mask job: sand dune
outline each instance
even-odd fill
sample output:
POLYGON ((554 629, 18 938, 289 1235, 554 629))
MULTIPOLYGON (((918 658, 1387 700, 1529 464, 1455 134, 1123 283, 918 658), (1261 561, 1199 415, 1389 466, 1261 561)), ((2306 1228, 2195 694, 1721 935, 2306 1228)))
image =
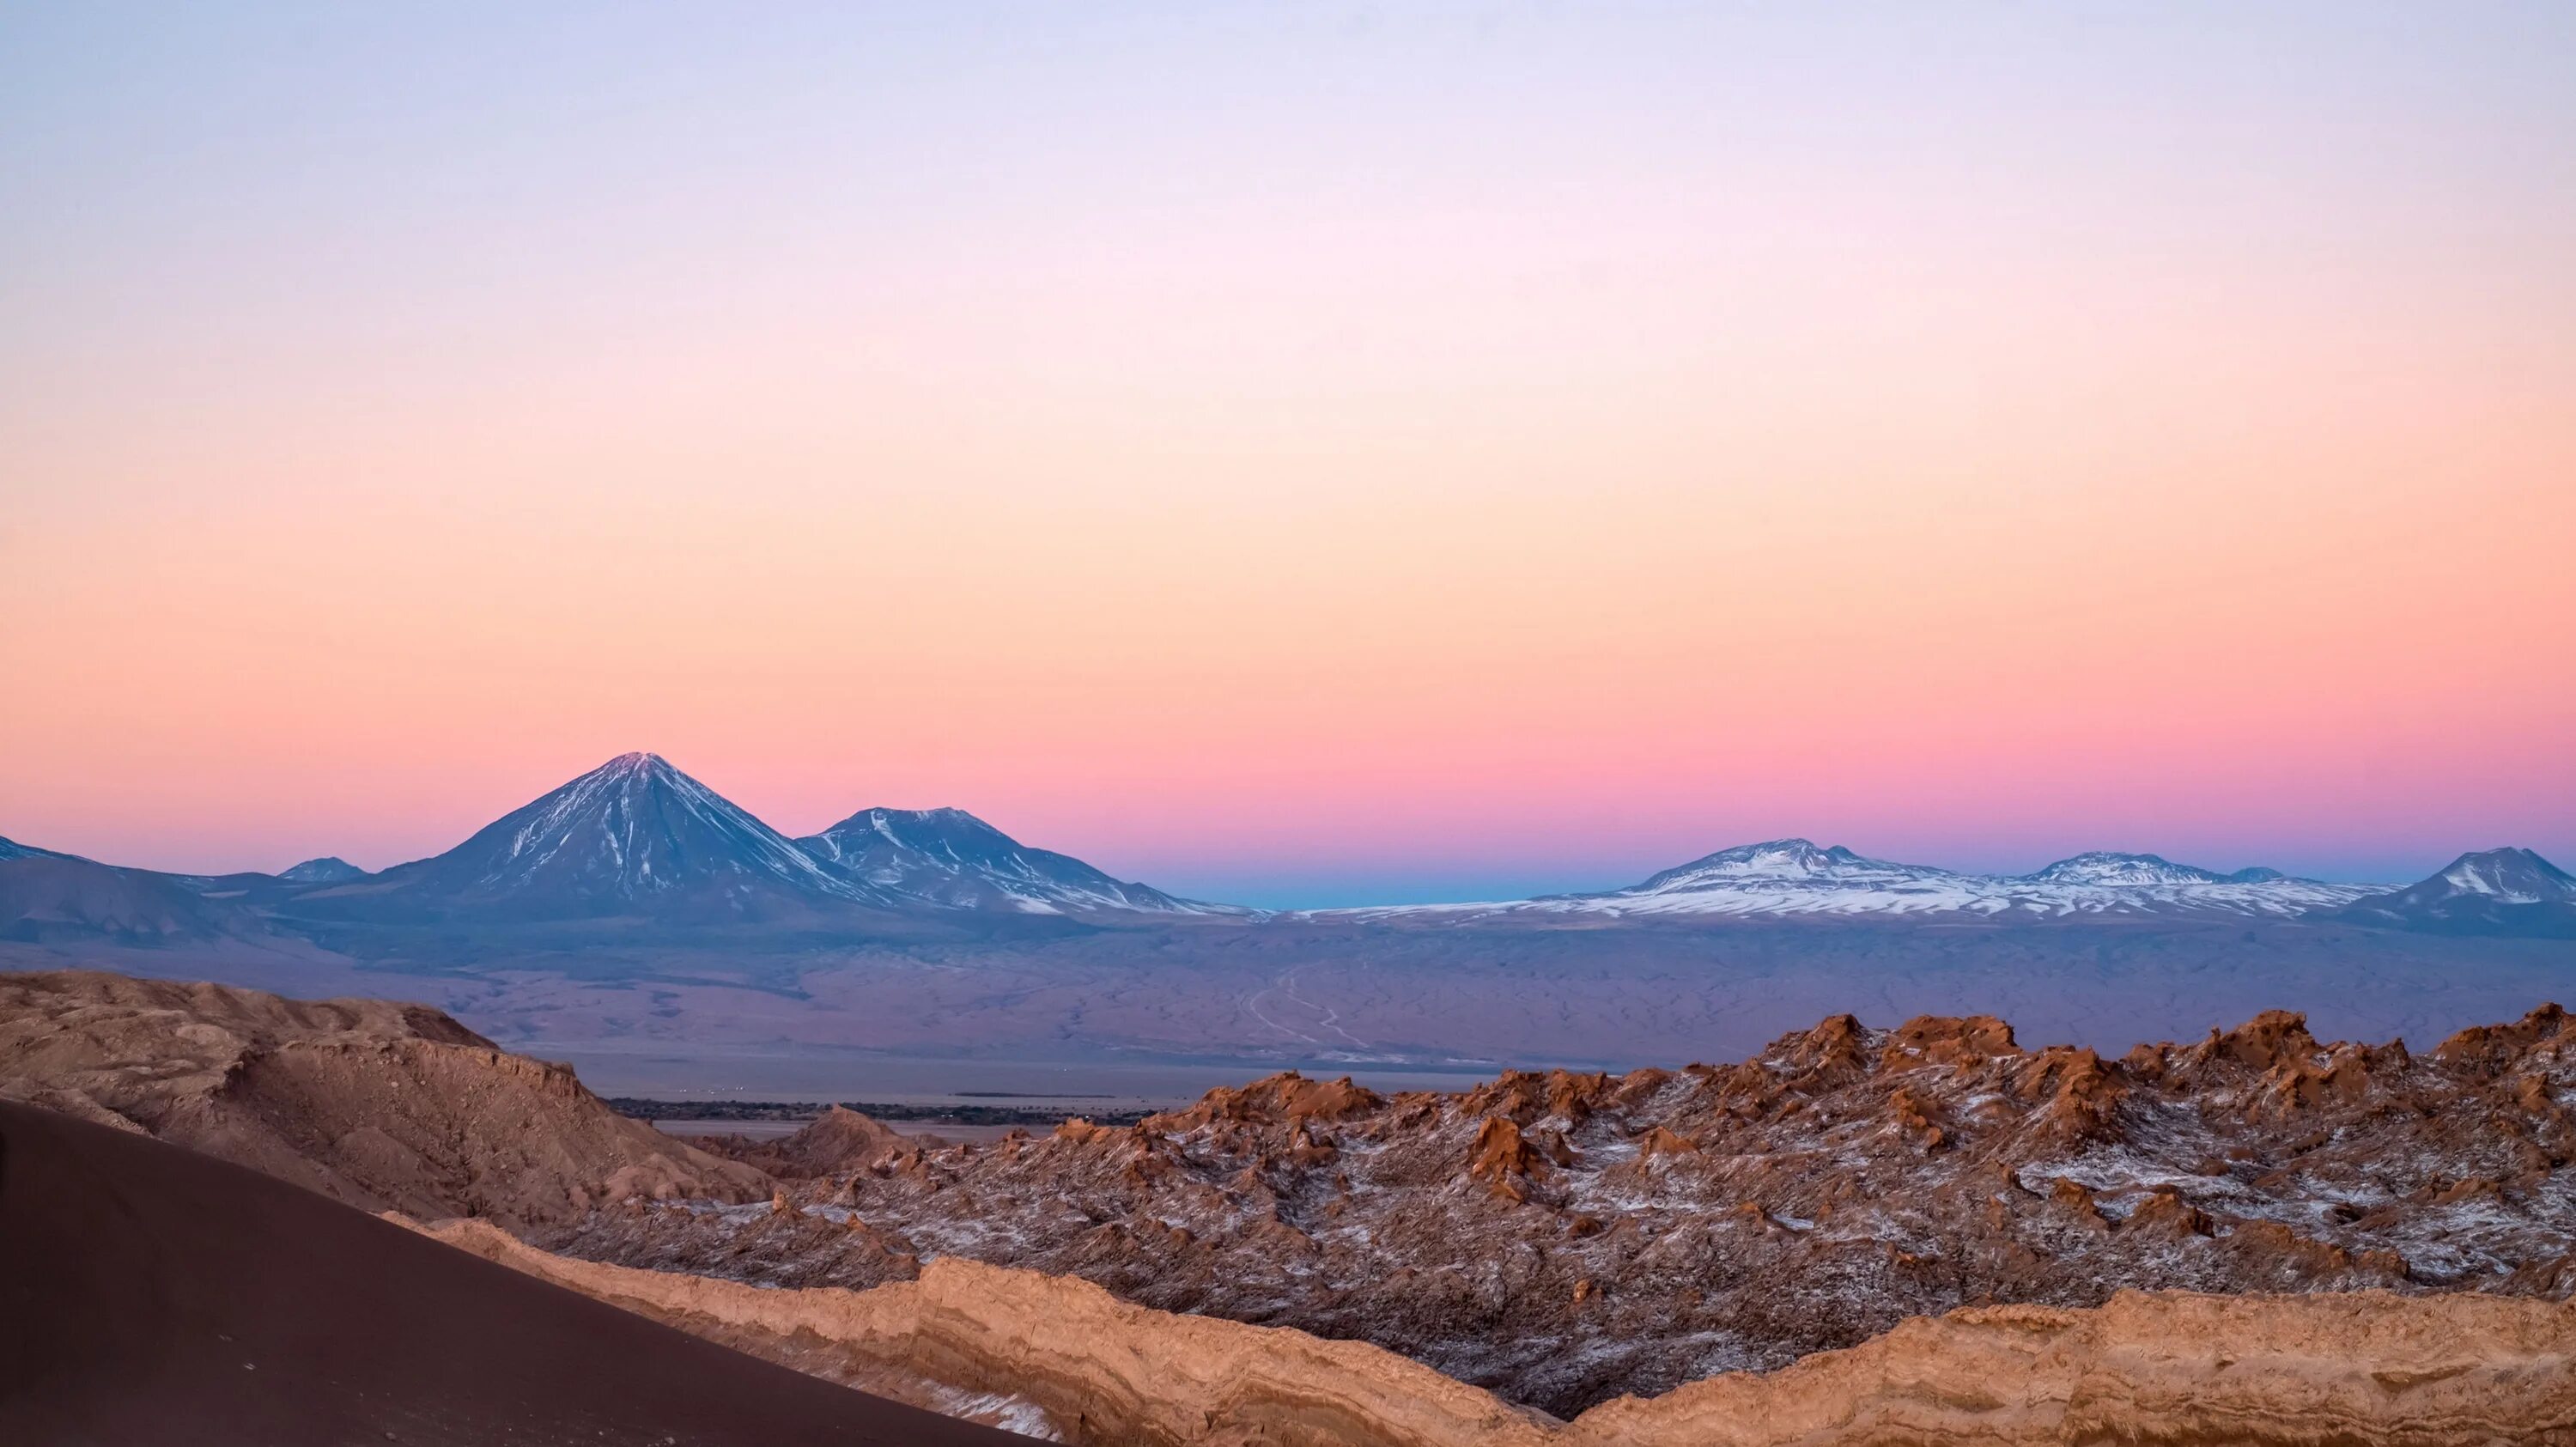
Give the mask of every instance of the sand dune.
POLYGON ((1000 1444, 1024 1439, 881 1400, 750 1358, 460 1253, 314 1193, 186 1149, 39 1109, 0 1103, 0 1442, 49 1447, 266 1447, 387 1442, 462 1447, 499 1443, 715 1447, 719 1444, 1000 1444))

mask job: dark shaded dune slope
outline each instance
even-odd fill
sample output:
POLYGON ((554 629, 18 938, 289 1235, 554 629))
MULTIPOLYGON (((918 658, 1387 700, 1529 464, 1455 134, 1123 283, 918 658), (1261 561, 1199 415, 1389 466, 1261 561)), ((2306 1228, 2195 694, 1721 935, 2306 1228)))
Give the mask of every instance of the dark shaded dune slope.
POLYGON ((763 1444, 1004 1444, 1028 1440, 899 1405, 756 1360, 454 1250, 306 1190, 173 1146, 23 1106, 0 1104, 0 1441, 18 1445, 201 1443, 205 1447, 402 1442, 414 1444, 763 1444))

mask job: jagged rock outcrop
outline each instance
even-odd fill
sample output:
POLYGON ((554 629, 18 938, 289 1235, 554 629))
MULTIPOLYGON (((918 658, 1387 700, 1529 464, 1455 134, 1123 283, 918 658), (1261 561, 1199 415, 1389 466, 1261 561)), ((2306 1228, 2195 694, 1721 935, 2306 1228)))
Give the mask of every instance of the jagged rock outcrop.
POLYGON ((758 1171, 711 1157, 611 1111, 564 1068, 504 1052, 435 1009, 373 1000, 296 1001, 256 991, 83 972, 0 975, 0 1099, 19 1100, 134 1129, 241 1163, 363 1207, 434 1216, 483 1215, 517 1226, 576 1220, 601 1206, 632 1199, 733 1201, 767 1196, 771 1184, 758 1171))
POLYGON ((796 1180, 862 1171, 908 1150, 944 1147, 948 1142, 936 1136, 907 1136, 862 1113, 833 1104, 809 1124, 782 1138, 759 1139, 737 1135, 698 1136, 694 1142, 707 1152, 751 1166, 777 1179, 796 1180))
POLYGON ((1992 1307, 1909 1321, 1855 1348, 1813 1355, 1777 1373, 1724 1373, 1655 1398, 1619 1397, 1563 1423, 1366 1344, 1132 1306, 1086 1283, 946 1258, 916 1279, 858 1292, 824 1288, 780 1290, 550 1257, 478 1222, 425 1228, 460 1248, 757 1354, 919 1403, 1005 1401, 1035 1410, 1016 1424, 1075 1444, 1269 1444, 1292 1447, 1942 1447, 1957 1443, 2184 1442, 2411 1447, 2576 1440, 2576 1306, 2470 1295, 2410 1298, 2381 1293, 2242 1298, 2121 1292, 2100 1308, 1992 1307))
POLYGON ((2554 1007, 2426 1050, 2317 1042, 2300 1016, 2276 1011, 2192 1045, 2143 1047, 2116 1061, 2076 1047, 2026 1048, 1995 1018, 1921 1018, 1884 1031, 1840 1015, 1737 1064, 1605 1074, 1515 1071, 1467 1092, 1378 1097, 1355 1086, 1283 1074, 1123 1129, 1071 1124, 1051 1134, 893 1155, 866 1168, 790 1186, 789 1199, 819 1226, 668 1206, 602 1214, 539 1239, 587 1259, 720 1273, 777 1286, 898 1281, 914 1260, 958 1256, 1086 1278, 1137 1304, 1366 1340, 1560 1416, 1734 1369, 1769 1368, 1871 1339, 1906 1319, 1996 1303, 2097 1308, 2119 1291, 2476 1293, 2566 1299, 2576 1283, 2576 1024, 2554 1007))
POLYGON ((2567 1430, 2569 1297, 2576 1294, 2576 1022, 2554 1006, 2423 1049, 2319 1042, 2299 1016, 2275 1012, 2189 1045, 2144 1046, 2113 1062, 2076 1047, 2024 1048, 2000 1020, 1921 1018, 1884 1031, 1838 1016, 1737 1064, 1606 1074, 1514 1071, 1467 1092, 1393 1095, 1285 1073, 1125 1128, 1080 1121, 982 1144, 909 1141, 849 1112, 769 1147, 777 1178, 614 1117, 562 1068, 510 1057, 434 1010, 76 975, 0 977, 0 1093, 237 1159, 368 1207, 487 1217, 568 1258, 543 1257, 469 1224, 449 1235, 807 1370, 1024 1427, 1036 1412, 1079 1441, 1390 1442, 2546 1441, 2567 1430))

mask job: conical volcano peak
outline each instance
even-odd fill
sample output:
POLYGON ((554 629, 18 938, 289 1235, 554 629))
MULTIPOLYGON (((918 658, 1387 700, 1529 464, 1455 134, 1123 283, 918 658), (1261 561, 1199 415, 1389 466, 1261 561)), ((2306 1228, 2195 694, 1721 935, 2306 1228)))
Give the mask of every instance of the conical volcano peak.
POLYGON ((2576 900, 2576 880, 2533 850, 2511 846, 2462 854, 2435 877, 2457 893, 2490 896, 2507 903, 2531 903, 2576 900))
POLYGON ((861 901, 864 893, 820 866, 777 832, 653 752, 622 754, 501 818, 446 854, 387 873, 399 887, 463 902, 488 902, 534 918, 629 912, 637 906, 719 916, 772 915, 788 909, 861 901))
POLYGON ((2576 878, 2528 848, 2505 847, 2462 854, 2435 874, 2404 889, 2376 894, 2355 902, 2349 915, 2366 921, 2441 932, 2527 935, 2554 938, 2576 938, 2576 878))

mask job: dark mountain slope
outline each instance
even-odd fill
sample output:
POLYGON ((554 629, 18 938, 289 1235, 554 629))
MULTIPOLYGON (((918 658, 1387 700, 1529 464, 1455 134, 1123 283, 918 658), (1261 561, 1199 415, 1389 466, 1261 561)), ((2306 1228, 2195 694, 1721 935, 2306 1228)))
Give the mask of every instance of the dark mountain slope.
POLYGON ((25 1106, 0 1107, 0 1414, 0 1441, 31 1444, 180 1443, 217 1447, 366 1442, 587 1444, 1002 1444, 1027 1440, 933 1415, 759 1361, 481 1260, 291 1185, 175 1146, 25 1106))
POLYGON ((366 877, 366 871, 335 856, 327 856, 304 861, 279 872, 277 878, 288 883, 301 885, 346 883, 366 877))
POLYGON ((76 859, 80 857, 23 844, 0 836, 0 862, 23 858, 76 859))
POLYGON ((0 860, 0 938, 25 943, 92 942, 121 945, 160 946, 263 939, 269 933, 257 916, 225 902, 201 897, 169 876, 99 864, 85 859, 39 851, 27 851, 0 860))

